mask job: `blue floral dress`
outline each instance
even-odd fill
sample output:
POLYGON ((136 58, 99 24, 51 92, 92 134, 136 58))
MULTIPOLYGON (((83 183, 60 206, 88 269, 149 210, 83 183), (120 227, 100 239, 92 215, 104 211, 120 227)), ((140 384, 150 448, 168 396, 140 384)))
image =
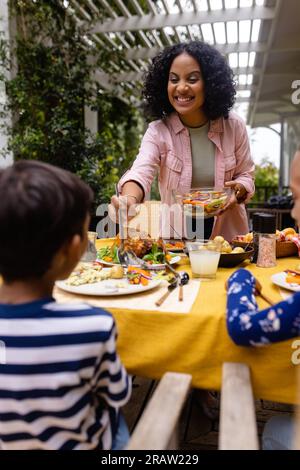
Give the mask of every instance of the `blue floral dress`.
POLYGON ((232 339, 237 345, 244 346, 262 346, 270 343, 282 341, 295 337, 300 336, 300 293, 297 293, 286 300, 266 309, 259 311, 255 296, 255 279, 251 273, 244 269, 239 269, 229 278, 228 285, 227 310, 227 326, 229 334, 232 339))

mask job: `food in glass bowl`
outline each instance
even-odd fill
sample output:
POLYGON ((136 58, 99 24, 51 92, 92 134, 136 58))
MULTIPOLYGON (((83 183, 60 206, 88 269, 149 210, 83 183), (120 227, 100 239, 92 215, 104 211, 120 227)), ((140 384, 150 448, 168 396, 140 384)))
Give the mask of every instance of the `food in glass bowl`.
POLYGON ((207 218, 215 216, 225 205, 231 194, 232 190, 231 188, 196 188, 190 190, 190 192, 182 194, 176 193, 175 198, 177 202, 183 205, 184 213, 192 217, 198 217, 207 218))

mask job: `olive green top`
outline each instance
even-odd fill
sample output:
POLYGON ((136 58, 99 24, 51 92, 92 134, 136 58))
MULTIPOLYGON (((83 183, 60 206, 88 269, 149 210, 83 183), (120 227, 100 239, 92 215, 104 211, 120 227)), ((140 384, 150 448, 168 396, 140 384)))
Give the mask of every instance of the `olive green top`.
POLYGON ((195 128, 189 128, 191 142, 192 158, 192 188, 203 187, 213 187, 215 184, 215 145, 208 139, 209 124, 209 120, 205 125, 195 128))

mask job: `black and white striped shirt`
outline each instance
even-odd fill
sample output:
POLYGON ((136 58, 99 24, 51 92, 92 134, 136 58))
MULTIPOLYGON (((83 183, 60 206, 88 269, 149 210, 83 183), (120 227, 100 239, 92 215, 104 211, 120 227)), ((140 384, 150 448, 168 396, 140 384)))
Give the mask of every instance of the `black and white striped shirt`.
POLYGON ((111 410, 116 411, 129 400, 131 392, 130 380, 116 352, 116 327, 111 314, 101 309, 92 307, 86 304, 60 304, 49 298, 25 304, 13 305, 0 304, 0 335, 2 364, 0 364, 0 445, 2 449, 109 449, 112 443, 111 410))

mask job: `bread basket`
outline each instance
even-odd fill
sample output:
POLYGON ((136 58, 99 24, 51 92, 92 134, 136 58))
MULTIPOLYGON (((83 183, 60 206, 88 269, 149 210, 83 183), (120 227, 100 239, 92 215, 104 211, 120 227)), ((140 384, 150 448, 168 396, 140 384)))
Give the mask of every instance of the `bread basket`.
MULTIPOLYGON (((295 256, 298 254, 298 249, 295 243, 291 241, 276 241, 276 258, 295 256)), ((244 248, 247 246, 251 246, 253 245, 246 242, 238 241, 233 240, 232 243, 233 246, 239 246, 244 248)))
POLYGON ((292 256, 296 256, 298 253, 298 249, 295 243, 291 241, 277 241, 276 244, 276 257, 279 258, 292 256))

